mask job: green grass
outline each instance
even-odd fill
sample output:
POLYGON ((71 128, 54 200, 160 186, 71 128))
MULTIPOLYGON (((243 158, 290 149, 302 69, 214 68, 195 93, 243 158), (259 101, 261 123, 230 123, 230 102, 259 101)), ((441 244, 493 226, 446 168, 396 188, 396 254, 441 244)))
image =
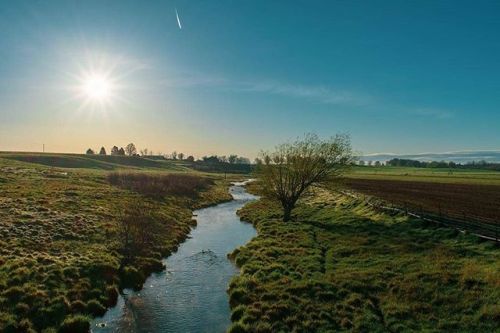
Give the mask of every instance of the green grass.
POLYGON ((500 172, 496 171, 484 170, 452 169, 452 170, 440 168, 423 168, 401 167, 369 167, 355 166, 347 176, 354 178, 383 179, 397 180, 420 181, 455 183, 500 185, 500 172))
POLYGON ((277 205, 264 199, 247 205, 239 212, 242 218, 253 223, 258 231, 258 236, 245 246, 236 250, 231 256, 241 269, 241 274, 232 280, 229 290, 233 324, 229 332, 321 332, 344 331, 367 332, 405 332, 416 331, 439 332, 493 332, 499 330, 500 310, 500 251, 492 242, 482 242, 473 236, 461 234, 452 229, 441 228, 401 216, 391 216, 376 212, 362 202, 336 195, 321 193, 295 209, 295 221, 288 223, 280 222, 281 212, 277 205))
POLYGON ((155 160, 139 157, 103 155, 70 154, 36 153, 22 153, 0 152, 0 158, 38 164, 48 166, 62 168, 76 168, 91 169, 110 170, 126 168, 139 169, 152 169, 186 171, 186 167, 181 164, 170 161, 165 161, 155 160))
MULTIPOLYGON (((173 251, 186 236, 193 224, 192 210, 201 207, 230 199, 226 182, 217 175, 211 175, 216 183, 194 197, 169 195, 160 200, 146 197, 136 192, 110 185, 106 179, 107 171, 86 164, 90 169, 64 169, 0 158, 0 332, 51 331, 57 330, 74 332, 75 327, 85 327, 85 316, 101 315, 105 309, 116 302, 117 292, 121 287, 141 285, 145 278, 150 272, 161 268, 161 258, 173 251), (119 249, 117 217, 131 202, 146 202, 156 211, 154 244, 126 267, 120 271, 121 255, 119 249)), ((157 169, 135 170, 133 172, 147 172, 151 174, 161 174, 166 172, 157 169)), ((94 159, 86 159, 85 163, 104 163, 94 159)), ((124 166, 114 160, 114 165, 124 166)), ((75 161, 81 157, 70 157, 75 161)))

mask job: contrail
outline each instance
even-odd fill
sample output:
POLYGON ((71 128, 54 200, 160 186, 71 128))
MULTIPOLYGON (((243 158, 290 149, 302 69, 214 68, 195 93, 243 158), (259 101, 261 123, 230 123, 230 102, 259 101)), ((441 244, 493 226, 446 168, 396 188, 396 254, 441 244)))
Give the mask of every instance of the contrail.
POLYGON ((179 16, 177 10, 178 9, 175 9, 177 21, 179 28, 180 29, 182 29, 182 27, 179 16))

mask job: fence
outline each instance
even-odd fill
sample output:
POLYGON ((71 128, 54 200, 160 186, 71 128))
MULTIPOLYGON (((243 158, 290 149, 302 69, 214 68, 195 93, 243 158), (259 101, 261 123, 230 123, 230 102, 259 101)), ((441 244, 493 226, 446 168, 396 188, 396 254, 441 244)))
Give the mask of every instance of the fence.
MULTIPOLYGON (((462 232, 468 232, 481 238, 493 241, 500 245, 500 225, 499 221, 493 221, 489 219, 483 219, 476 216, 467 215, 466 213, 460 214, 444 211, 440 207, 437 213, 426 210, 421 206, 417 206, 407 202, 393 203, 389 204, 380 200, 376 201, 368 201, 365 196, 364 201, 373 208, 383 211, 390 211, 400 213, 426 221, 454 228, 462 232)), ((342 194, 358 199, 363 199, 351 192, 341 191, 342 194)))

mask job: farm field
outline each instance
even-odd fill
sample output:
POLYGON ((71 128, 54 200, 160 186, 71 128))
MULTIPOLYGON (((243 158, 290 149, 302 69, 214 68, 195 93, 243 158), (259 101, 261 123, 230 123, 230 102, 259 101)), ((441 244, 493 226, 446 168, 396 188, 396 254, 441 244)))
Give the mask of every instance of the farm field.
POLYGON ((0 332, 66 332, 85 331, 89 316, 99 315, 116 302, 118 290, 124 287, 140 287, 146 276, 162 267, 160 259, 172 252, 183 241, 193 225, 192 210, 230 199, 226 182, 218 175, 206 175, 195 172, 170 174, 175 168, 160 170, 151 161, 121 160, 109 157, 95 160, 73 155, 8 155, 0 154, 0 332), (147 247, 139 248, 134 257, 124 261, 122 246, 123 229, 117 221, 139 204, 145 204, 152 213, 147 215, 150 226, 147 247), (109 177, 108 166, 121 171, 117 180, 109 177), (180 185, 172 191, 168 186, 176 183, 180 185), (19 158, 36 163, 20 162, 19 158), (61 163, 72 168, 60 168, 61 163), (52 164, 59 167, 51 167, 40 164, 52 164), (188 189, 181 184, 193 184, 188 189), (132 176, 126 176, 132 170, 132 176))
POLYGON ((406 207, 418 213, 422 211, 436 215, 441 215, 464 220, 470 219, 495 224, 500 222, 500 185, 487 185, 482 182, 477 184, 469 183, 459 183, 400 180, 371 178, 367 179, 357 178, 347 178, 344 183, 348 188, 360 193, 377 197, 401 207, 406 207))
POLYGON ((266 199, 249 204, 240 211, 240 216, 255 225, 259 235, 245 246, 234 251, 232 257, 241 269, 241 275, 233 279, 229 289, 233 325, 230 332, 406 332, 412 331, 459 332, 498 332, 500 281, 497 273, 500 269, 500 253, 494 243, 481 241, 476 237, 400 215, 390 216, 372 209, 365 201, 323 191, 304 201, 295 209, 292 222, 282 222, 282 211, 278 205, 266 199))
POLYGON ((347 176, 350 178, 369 179, 397 180, 406 181, 421 181, 426 182, 449 183, 472 184, 500 185, 500 172, 496 171, 469 169, 454 169, 432 168, 395 167, 386 166, 382 167, 369 167, 355 166, 347 176))

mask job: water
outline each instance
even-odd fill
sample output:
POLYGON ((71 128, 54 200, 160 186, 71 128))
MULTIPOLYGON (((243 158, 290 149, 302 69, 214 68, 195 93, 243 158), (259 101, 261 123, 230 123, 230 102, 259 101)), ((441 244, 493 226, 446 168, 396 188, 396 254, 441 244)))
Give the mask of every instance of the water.
POLYGON ((225 332, 230 324, 230 312, 226 290, 230 279, 239 272, 227 258, 227 254, 239 246, 246 244, 256 233, 252 225, 240 221, 236 214, 237 210, 256 197, 246 192, 242 183, 235 183, 229 190, 235 200, 193 212, 197 215, 197 226, 190 234, 190 238, 180 245, 178 251, 163 261, 167 270, 152 275, 146 281, 141 291, 124 290, 124 295, 119 297, 117 305, 108 311, 103 317, 95 319, 92 323, 92 331, 97 333, 120 332, 155 332, 225 332))

